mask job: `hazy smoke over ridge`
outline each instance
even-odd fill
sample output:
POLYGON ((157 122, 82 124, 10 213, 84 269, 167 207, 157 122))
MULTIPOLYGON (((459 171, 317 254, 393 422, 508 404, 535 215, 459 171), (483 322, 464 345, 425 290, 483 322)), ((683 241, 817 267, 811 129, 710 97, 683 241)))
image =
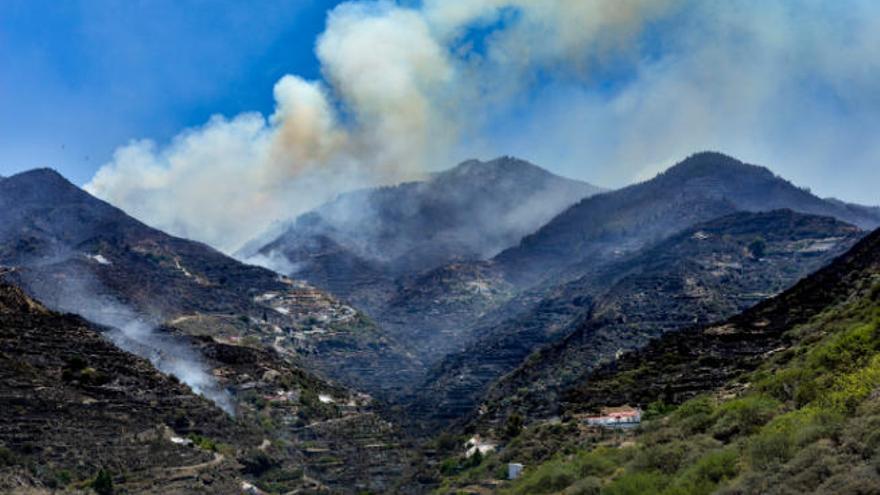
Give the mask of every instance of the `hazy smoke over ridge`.
POLYGON ((880 8, 870 2, 853 2, 837 7, 819 2, 696 2, 685 0, 425 0, 417 8, 386 1, 351 1, 334 8, 315 47, 324 80, 310 82, 291 74, 274 85, 275 111, 268 118, 252 112, 230 118, 214 117, 204 126, 184 132, 166 146, 139 140, 121 148, 86 187, 90 192, 169 232, 204 241, 229 252, 264 230, 274 220, 289 218, 350 188, 414 178, 465 156, 513 153, 555 167, 555 171, 583 178, 583 165, 595 167, 591 180, 607 186, 646 176, 697 150, 717 149, 770 165, 783 174, 812 167, 816 172, 843 152, 865 165, 880 159, 880 146, 858 148, 880 130, 876 93, 870 90, 880 79, 880 60, 871 53, 880 41, 880 8))
POLYGON ((97 324, 111 328, 107 335, 119 348, 149 360, 161 372, 174 376, 187 385, 196 393, 210 400, 230 415, 235 415, 235 408, 229 393, 219 385, 198 353, 172 335, 163 335, 156 331, 156 323, 148 320, 114 298, 105 294, 99 281, 87 271, 70 268, 60 277, 51 276, 51 272, 41 273, 41 266, 33 266, 24 272, 24 282, 30 292, 34 294, 45 304, 55 310, 77 314, 97 324))

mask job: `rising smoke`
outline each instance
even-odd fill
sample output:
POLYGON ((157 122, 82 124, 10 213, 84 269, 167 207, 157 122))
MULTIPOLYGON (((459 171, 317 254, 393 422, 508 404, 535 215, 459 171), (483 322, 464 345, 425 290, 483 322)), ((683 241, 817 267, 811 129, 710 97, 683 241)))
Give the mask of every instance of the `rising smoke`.
POLYGON ((254 112, 230 118, 216 116, 202 127, 185 131, 164 148, 148 140, 136 141, 117 150, 112 161, 100 169, 85 189, 154 225, 175 234, 208 242, 229 252, 260 233, 275 220, 289 218, 348 189, 421 177, 427 170, 448 165, 462 135, 479 127, 491 110, 519 92, 533 70, 559 67, 584 71, 600 52, 625 45, 646 21, 667 9, 667 2, 641 0, 566 1, 488 0, 427 1, 421 8, 407 8, 388 1, 343 3, 328 14, 326 30, 317 41, 316 51, 325 81, 307 81, 292 75, 285 76, 274 85, 275 112, 267 118, 254 112), (486 36, 488 48, 480 54, 465 44, 466 28, 503 23, 508 26, 486 36), (516 22, 504 21, 512 8, 519 12, 516 22), (545 35, 552 31, 559 35, 550 42, 545 35))
MULTIPOLYGON (((425 0, 413 8, 389 1, 345 2, 331 11, 315 49, 324 78, 313 82, 288 74, 274 85, 275 111, 268 117, 255 113, 213 118, 203 126, 183 132, 167 145, 137 140, 117 150, 112 161, 101 168, 85 189, 155 226, 179 235, 205 241, 229 253, 267 228, 273 221, 292 217, 352 188, 411 179, 468 155, 516 154, 576 177, 584 177, 584 166, 593 167, 593 182, 613 186, 650 175, 699 149, 720 149, 798 179, 808 170, 817 175, 839 156, 855 156, 851 166, 875 174, 880 145, 866 145, 880 129, 875 87, 880 77, 880 60, 873 55, 880 31, 876 2, 703 2, 687 0, 425 0)), ((840 180, 830 171, 828 184, 840 180)))
MULTIPOLYGON (((24 286, 47 306, 57 311, 75 313, 97 324, 108 328, 107 337, 121 349, 147 359, 161 372, 174 376, 187 385, 196 393, 210 400, 227 413, 234 416, 235 410, 231 396, 216 381, 196 351, 173 335, 157 332, 157 321, 140 315, 101 289, 101 284, 91 273, 68 265, 59 277, 53 272, 63 265, 59 264, 44 272, 40 265, 33 265, 20 272, 24 286)), ((57 258, 51 261, 56 264, 63 260, 57 258)))

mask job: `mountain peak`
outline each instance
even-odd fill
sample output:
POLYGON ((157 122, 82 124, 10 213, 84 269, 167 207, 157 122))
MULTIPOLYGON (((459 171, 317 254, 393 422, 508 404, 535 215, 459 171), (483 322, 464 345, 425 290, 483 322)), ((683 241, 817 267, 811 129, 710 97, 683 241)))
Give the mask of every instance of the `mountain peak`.
POLYGON ((68 183, 70 182, 55 169, 48 167, 40 167, 15 174, 7 178, 9 179, 24 180, 45 180, 62 181, 68 183))
POLYGON ((748 174, 764 176, 768 178, 776 177, 769 169, 760 166, 748 164, 728 155, 713 151, 703 151, 691 155, 663 172, 658 176, 679 179, 685 179, 710 176, 720 176, 732 174, 748 174))
POLYGON ((103 203, 86 192, 71 182, 54 169, 48 168, 37 168, 5 178, 0 184, 3 190, 2 201, 16 203, 38 204, 44 206, 70 202, 103 203))
POLYGON ((541 175, 547 177, 556 176, 550 172, 525 160, 509 156, 502 156, 487 161, 483 161, 476 159, 472 159, 464 161, 451 169, 440 173, 435 177, 440 178, 451 178, 478 177, 482 178, 513 174, 524 175, 541 175))

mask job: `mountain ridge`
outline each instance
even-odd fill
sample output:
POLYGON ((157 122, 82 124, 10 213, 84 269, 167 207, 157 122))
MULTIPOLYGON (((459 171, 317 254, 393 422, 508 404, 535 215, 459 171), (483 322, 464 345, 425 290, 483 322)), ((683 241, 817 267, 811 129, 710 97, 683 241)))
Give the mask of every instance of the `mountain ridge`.
POLYGON ((557 272, 576 265, 589 257, 604 259, 613 257, 616 250, 630 250, 656 240, 665 232, 680 230, 694 223, 738 210, 759 211, 788 208, 807 213, 832 216, 864 228, 880 227, 880 216, 863 210, 855 211, 833 202, 825 201, 775 175, 768 168, 748 164, 718 152, 700 152, 690 156, 650 180, 584 199, 560 214, 536 232, 523 238, 519 245, 507 249, 494 258, 515 278, 534 285, 545 271, 557 272), (677 204, 690 204, 688 210, 676 209, 677 204))
POLYGON ((322 292, 261 267, 243 264, 204 244, 171 236, 148 226, 76 186, 52 169, 38 169, 13 176, 0 183, 0 264, 14 267, 13 280, 52 308, 74 312, 89 311, 85 316, 114 327, 127 325, 113 313, 128 314, 153 326, 174 321, 177 328, 195 335, 209 333, 216 337, 255 337, 268 346, 286 345, 290 353, 296 353, 327 377, 381 395, 385 389, 382 368, 366 376, 359 370, 382 361, 395 376, 415 367, 407 352, 381 333, 375 324, 355 309, 322 292))
POLYGON ((238 257, 282 255, 288 263, 286 274, 294 273, 344 299, 373 306, 368 285, 353 284, 346 278, 348 271, 334 272, 332 264, 355 267, 370 274, 357 280, 375 278, 378 294, 393 292, 393 280, 403 275, 411 275, 456 261, 485 259, 515 242, 572 203, 600 190, 590 184, 560 177, 526 161, 507 157, 501 157, 490 161, 468 160, 448 170, 433 174, 427 180, 355 191, 340 195, 337 199, 299 217, 289 225, 285 232, 253 253, 239 253, 238 257))

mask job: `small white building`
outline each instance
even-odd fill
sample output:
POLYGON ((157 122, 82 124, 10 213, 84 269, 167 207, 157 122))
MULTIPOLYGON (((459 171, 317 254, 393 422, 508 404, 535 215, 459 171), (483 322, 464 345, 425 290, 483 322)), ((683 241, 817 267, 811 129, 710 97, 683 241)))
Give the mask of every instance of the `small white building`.
POLYGON ((593 416, 589 416, 585 418, 587 424, 593 426, 599 426, 611 428, 624 428, 635 427, 640 424, 642 411, 638 408, 634 408, 627 405, 618 407, 603 407, 599 415, 593 416))
POLYGON ((508 463, 508 480, 514 480, 518 478, 521 474, 524 468, 524 465, 519 463, 508 463))

